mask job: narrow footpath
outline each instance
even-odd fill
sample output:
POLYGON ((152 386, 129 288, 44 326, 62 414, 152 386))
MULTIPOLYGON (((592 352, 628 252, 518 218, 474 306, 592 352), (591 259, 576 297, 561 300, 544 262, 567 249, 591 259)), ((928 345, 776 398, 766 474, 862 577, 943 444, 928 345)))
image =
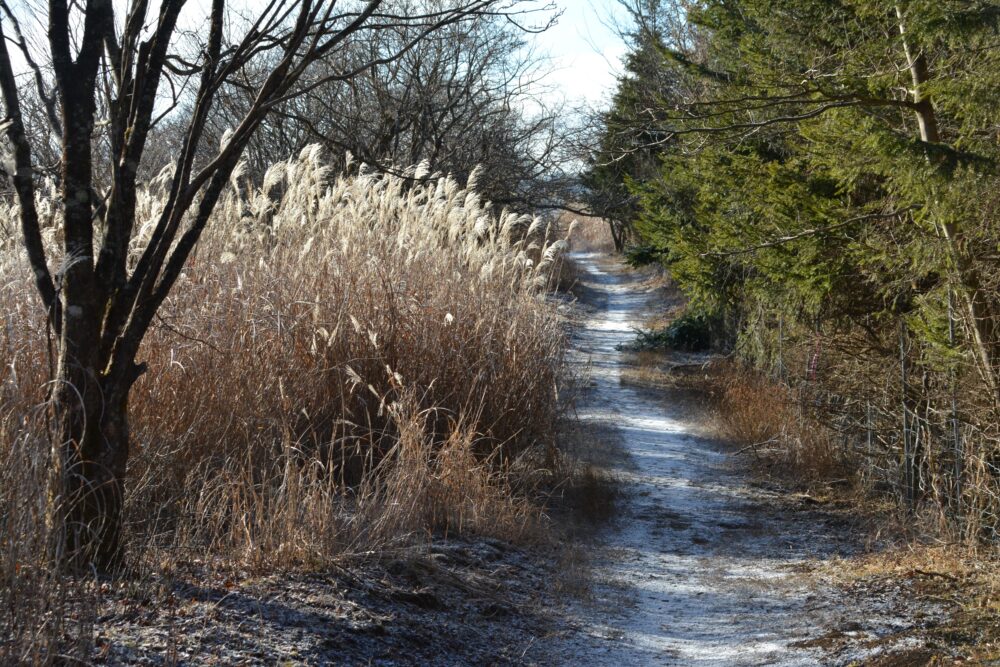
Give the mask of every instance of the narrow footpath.
POLYGON ((908 622, 891 614, 892 601, 873 601, 860 610, 822 576, 820 565, 829 558, 848 555, 857 548, 842 521, 808 509, 792 510, 779 494, 751 484, 732 458, 683 407, 664 398, 665 394, 620 382, 630 356, 619 347, 632 341, 652 298, 636 276, 608 255, 579 253, 572 256, 581 274, 588 314, 576 333, 572 360, 591 385, 578 402, 578 415, 585 424, 618 431, 625 454, 613 471, 623 489, 617 518, 592 556, 595 592, 590 603, 578 605, 577 634, 567 641, 565 664, 722 666, 850 664, 891 648, 880 639, 904 629, 908 622), (841 640, 837 656, 830 655, 825 637, 853 638, 849 650, 841 640))

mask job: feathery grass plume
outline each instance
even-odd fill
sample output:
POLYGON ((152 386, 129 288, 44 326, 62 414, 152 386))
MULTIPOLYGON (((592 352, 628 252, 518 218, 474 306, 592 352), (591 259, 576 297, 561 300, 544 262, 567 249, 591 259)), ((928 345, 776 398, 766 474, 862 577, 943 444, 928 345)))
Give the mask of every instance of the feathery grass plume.
MULTIPOLYGON (((355 176, 331 174, 317 147, 307 147, 295 158, 270 168, 258 188, 242 180, 227 192, 181 282, 164 305, 140 353, 152 370, 138 382, 131 401, 133 445, 125 510, 129 559, 152 567, 190 553, 256 567, 317 566, 348 554, 375 553, 412 542, 431 531, 469 531, 513 538, 530 535, 542 517, 519 474, 534 453, 552 448, 565 341, 558 315, 539 295, 550 284, 546 273, 563 245, 549 242, 542 251, 544 222, 501 213, 447 175, 417 182, 360 168, 355 176)), ((44 313, 26 278, 28 265, 18 244, 0 240, 0 461, 0 632, 15 640, 16 662, 56 634, 23 600, 33 586, 43 586, 50 598, 36 597, 37 609, 56 609, 60 591, 47 573, 25 578, 25 563, 39 564, 44 538, 37 530, 44 480, 31 472, 47 466, 43 412, 48 366, 44 313)), ((165 169, 139 193, 133 254, 140 251, 167 196, 172 175, 165 169)), ((16 206, 0 207, 0 224, 15 229, 16 206)), ((50 219, 59 208, 56 199, 41 197, 39 210, 50 219)), ((57 243, 58 228, 46 225, 46 243, 57 243)), ((81 631, 58 628, 59 636, 78 636, 81 631)))

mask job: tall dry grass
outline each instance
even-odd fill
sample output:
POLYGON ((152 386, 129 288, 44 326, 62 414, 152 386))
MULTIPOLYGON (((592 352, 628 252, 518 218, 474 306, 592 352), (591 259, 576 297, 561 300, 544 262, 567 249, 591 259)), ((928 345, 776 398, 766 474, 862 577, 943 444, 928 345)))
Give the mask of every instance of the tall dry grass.
POLYGON ((755 461, 760 469, 791 482, 808 486, 837 480, 843 482, 852 477, 855 465, 840 445, 837 434, 802 407, 809 402, 790 388, 750 369, 727 364, 713 381, 718 387, 718 410, 716 419, 721 436, 755 461))
MULTIPOLYGON (((505 212, 498 215, 473 191, 444 176, 414 186, 411 180, 366 172, 350 177, 332 175, 316 147, 272 168, 258 187, 236 176, 196 253, 140 351, 150 370, 134 388, 130 409, 133 439, 125 511, 129 562, 147 564, 196 558, 256 567, 318 566, 344 556, 386 553, 435 532, 461 532, 524 540, 536 533, 542 514, 532 495, 533 472, 553 459, 564 336, 556 313, 544 300, 565 245, 543 220, 505 212)), ((43 403, 49 363, 45 329, 16 243, 8 242, 0 252, 3 328, 0 332, 0 645, 0 662, 56 653, 45 617, 59 616, 58 585, 43 587, 53 598, 33 617, 23 601, 33 575, 25 562, 43 568, 45 444, 43 403)), ((140 200, 138 248, 162 204, 171 175, 164 173, 147 187, 140 200)), ((0 210, 0 225, 13 227, 16 209, 0 210)), ((42 210, 57 214, 55 201, 45 198, 42 210)), ((46 232, 49 243, 58 235, 53 225, 46 232)))

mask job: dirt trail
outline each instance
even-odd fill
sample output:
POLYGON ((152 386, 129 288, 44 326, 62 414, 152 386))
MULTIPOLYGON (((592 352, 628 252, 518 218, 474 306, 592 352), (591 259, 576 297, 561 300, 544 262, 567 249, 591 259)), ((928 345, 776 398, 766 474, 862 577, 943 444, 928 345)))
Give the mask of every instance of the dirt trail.
POLYGON ((623 486, 622 511, 594 558, 595 602, 578 608, 581 632, 567 643, 567 664, 619 665, 785 665, 844 664, 873 655, 860 645, 896 632, 908 623, 875 604, 862 611, 849 605, 841 592, 817 575, 817 565, 833 555, 850 553, 854 548, 843 525, 817 511, 783 511, 780 496, 749 484, 720 446, 659 394, 619 382, 628 356, 616 348, 634 339, 636 327, 647 310, 651 296, 616 260, 598 254, 575 254, 592 310, 575 335, 574 363, 590 367, 591 387, 578 406, 580 419, 597 427, 613 426, 619 431, 627 457, 617 471, 623 486), (859 649, 839 652, 835 659, 824 649, 824 637, 856 638, 859 649))

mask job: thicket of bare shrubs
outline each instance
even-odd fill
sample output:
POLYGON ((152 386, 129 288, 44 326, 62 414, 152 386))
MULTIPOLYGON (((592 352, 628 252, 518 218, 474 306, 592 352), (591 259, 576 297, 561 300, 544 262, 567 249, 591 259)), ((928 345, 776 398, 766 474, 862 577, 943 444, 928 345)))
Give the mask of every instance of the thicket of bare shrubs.
MULTIPOLYGON (((508 213, 495 215, 470 187, 417 170, 412 179, 368 173, 333 177, 315 147, 270 169, 260 188, 237 178, 142 350, 150 370, 135 388, 131 405, 133 446, 125 511, 129 563, 150 565, 196 558, 251 566, 316 566, 343 556, 387 552, 434 532, 458 531, 516 539, 531 538, 543 515, 531 496, 536 471, 552 460, 564 337, 555 311, 543 300, 565 242, 553 239, 545 221, 508 213)), ((54 642, 64 645, 59 606, 66 593, 45 565, 45 480, 49 463, 44 406, 49 362, 44 321, 15 242, 9 241, 0 257, 3 320, 0 341, 0 628, 1 662, 55 654, 54 642)), ((170 176, 166 173, 149 185, 141 200, 140 224, 154 219, 170 176)), ((5 210, 0 225, 13 226, 16 212, 5 210)))
POLYGON ((866 332, 842 331, 815 332, 785 339, 783 361, 776 366, 786 372, 771 371, 775 381, 793 389, 804 411, 828 432, 830 445, 839 457, 853 461, 851 469, 861 491, 869 497, 895 505, 902 523, 910 530, 973 546, 995 543, 1000 522, 1000 502, 995 411, 990 393, 982 390, 981 377, 973 365, 946 342, 935 348, 926 347, 902 326, 896 330, 882 332, 878 345, 872 345, 866 332))
POLYGON ((750 334, 743 335, 740 353, 757 363, 753 366, 741 361, 722 374, 719 417, 722 433, 774 471, 805 484, 835 484, 856 493, 859 501, 892 508, 894 523, 915 536, 927 536, 973 547, 996 544, 1000 515, 996 424, 990 395, 980 390, 977 372, 948 351, 926 350, 919 356, 916 341, 896 331, 875 349, 857 335, 838 331, 821 336, 818 332, 799 338, 787 336, 779 348, 781 355, 770 359, 754 351, 750 334))

